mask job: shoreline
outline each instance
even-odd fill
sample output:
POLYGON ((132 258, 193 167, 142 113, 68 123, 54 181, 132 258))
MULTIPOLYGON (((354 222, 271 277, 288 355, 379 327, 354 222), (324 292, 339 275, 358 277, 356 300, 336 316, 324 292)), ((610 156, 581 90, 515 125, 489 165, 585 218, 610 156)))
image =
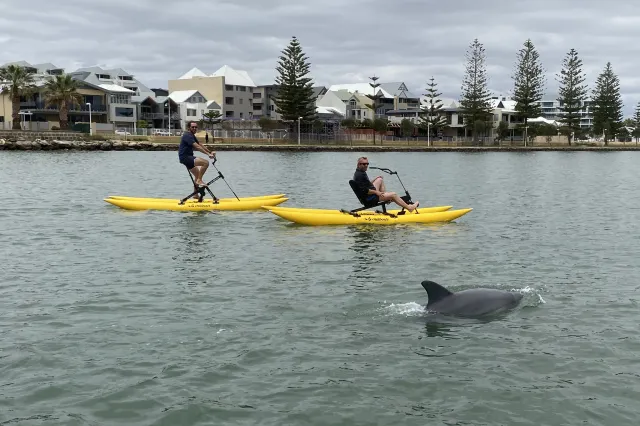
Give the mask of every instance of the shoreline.
MULTIPOLYGON (((581 145, 535 146, 431 146, 416 143, 413 147, 405 142, 394 142, 390 141, 385 145, 369 145, 359 144, 351 146, 348 142, 339 142, 333 141, 323 144, 267 144, 248 142, 214 143, 206 144, 207 148, 219 151, 261 151, 306 152, 322 151, 329 152, 349 152, 358 151, 381 152, 509 152, 564 151, 640 151, 640 147, 631 142, 626 145, 594 146, 581 145)), ((10 140, 0 139, 0 151, 177 151, 179 143, 162 143, 146 141, 107 140, 77 140, 73 141, 53 140, 10 140)))

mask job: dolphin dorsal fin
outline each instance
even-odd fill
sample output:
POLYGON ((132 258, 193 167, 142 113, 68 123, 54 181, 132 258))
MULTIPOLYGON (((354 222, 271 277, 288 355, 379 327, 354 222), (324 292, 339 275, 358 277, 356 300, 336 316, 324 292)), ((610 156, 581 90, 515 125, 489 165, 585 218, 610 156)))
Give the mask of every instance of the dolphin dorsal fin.
POLYGON ((442 286, 432 281, 425 280, 421 283, 424 288, 428 294, 428 302, 427 306, 437 302, 449 296, 453 293, 442 286))

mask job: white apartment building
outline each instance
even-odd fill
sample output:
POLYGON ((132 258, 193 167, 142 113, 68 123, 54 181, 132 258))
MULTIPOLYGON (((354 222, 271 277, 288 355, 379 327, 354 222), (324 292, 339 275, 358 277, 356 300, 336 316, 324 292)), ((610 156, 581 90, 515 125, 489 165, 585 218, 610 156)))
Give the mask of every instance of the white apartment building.
MULTIPOLYGON (((550 97, 546 97, 541 101, 537 103, 541 106, 542 117, 548 120, 553 120, 557 121, 560 120, 563 114, 563 104, 556 99, 550 97)), ((581 115, 580 126, 582 128, 590 128, 593 124, 593 114, 591 110, 592 101, 586 101, 582 103, 583 109, 580 114, 581 115)))

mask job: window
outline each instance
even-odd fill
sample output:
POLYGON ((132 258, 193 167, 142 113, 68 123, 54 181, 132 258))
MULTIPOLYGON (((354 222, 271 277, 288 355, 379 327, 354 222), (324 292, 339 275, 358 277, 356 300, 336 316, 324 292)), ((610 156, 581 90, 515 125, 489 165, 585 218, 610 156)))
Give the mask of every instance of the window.
POLYGON ((239 114, 240 118, 243 118, 243 112, 242 112, 239 114))
POLYGON ((349 106, 353 108, 354 107, 356 107, 356 101, 352 99, 352 100, 349 101, 349 106))
POLYGON ((130 95, 124 94, 111 94, 110 97, 110 101, 111 103, 124 104, 130 104, 130 95))
POLYGON ((260 99, 262 98, 262 94, 259 92, 254 92, 253 95, 253 99, 260 99))
POLYGON ((187 109, 187 116, 194 117, 195 117, 197 113, 196 109, 187 109))
POLYGON ((242 86, 236 86, 236 91, 239 91, 246 92, 246 87, 242 86))
POLYGON ((256 111, 261 111, 262 109, 262 105, 260 104, 254 104, 253 106, 253 110, 256 111))
POLYGON ((229 105, 233 105, 234 103, 234 98, 232 97, 225 97, 225 104, 229 105))
POLYGON ((233 86, 231 85, 225 85, 225 90, 228 91, 233 91, 233 86))
POLYGON ((115 110, 115 115, 116 117, 127 118, 133 118, 134 114, 134 112, 133 108, 116 107, 115 110))
POLYGON ((225 116, 228 117, 232 117, 234 116, 234 112, 232 111, 226 111, 225 116))

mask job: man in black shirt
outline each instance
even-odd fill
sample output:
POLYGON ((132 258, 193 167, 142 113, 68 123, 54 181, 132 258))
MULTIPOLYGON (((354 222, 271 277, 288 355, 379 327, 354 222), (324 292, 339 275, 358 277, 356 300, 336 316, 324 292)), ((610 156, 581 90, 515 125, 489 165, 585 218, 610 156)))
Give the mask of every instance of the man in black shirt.
POLYGON ((380 201, 392 201, 411 212, 419 206, 419 202, 415 202, 414 204, 408 204, 403 200, 394 192, 386 192, 386 190, 382 176, 378 176, 372 181, 370 181, 366 172, 369 164, 367 157, 360 157, 357 163, 357 167, 353 178, 367 202, 367 203, 374 204, 380 201))

